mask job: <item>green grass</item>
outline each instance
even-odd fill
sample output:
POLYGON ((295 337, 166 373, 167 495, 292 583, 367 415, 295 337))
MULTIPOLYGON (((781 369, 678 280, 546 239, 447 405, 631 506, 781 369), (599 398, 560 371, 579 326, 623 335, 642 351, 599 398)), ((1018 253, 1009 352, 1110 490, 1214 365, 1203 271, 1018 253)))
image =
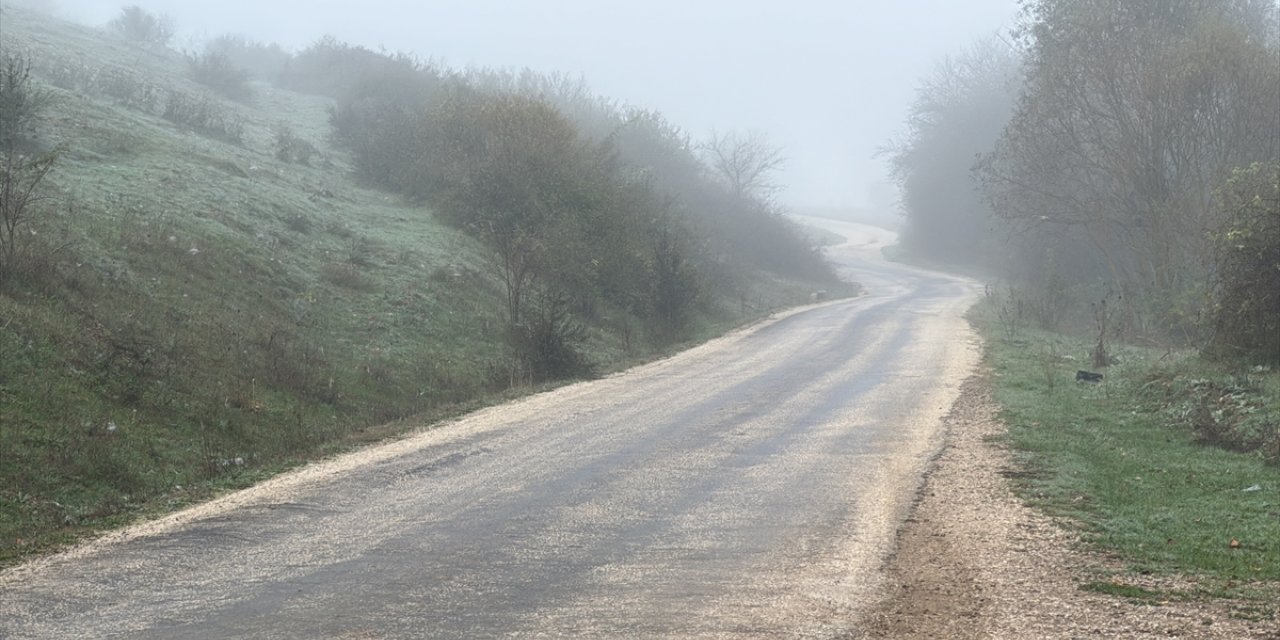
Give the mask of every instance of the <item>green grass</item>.
POLYGON ((1167 599, 1167 594, 1140 587, 1112 582, 1090 582, 1081 586, 1081 590, 1110 595, 1148 602, 1154 602, 1167 599))
MULTIPOLYGON (((976 308, 972 316, 987 338, 987 358, 1019 468, 1008 473, 1021 496, 1032 504, 1078 525, 1088 543, 1123 562, 1130 573, 1193 576, 1203 594, 1247 596, 1259 586, 1274 599, 1280 579, 1280 470, 1263 451, 1233 452, 1203 442, 1185 408, 1187 396, 1176 391, 1184 380, 1214 378, 1230 375, 1194 356, 1123 347, 1116 349, 1119 363, 1106 369, 1103 384, 1075 383, 1076 369, 1088 369, 1090 343, 1066 336, 1001 325, 989 301, 976 308)), ((1245 403, 1259 406, 1280 407, 1276 372, 1255 372, 1254 397, 1245 403)), ((1126 592, 1119 595, 1144 598, 1151 594, 1126 592)))
MULTIPOLYGON (((36 79, 54 100, 36 124, 40 146, 65 148, 47 184, 54 205, 39 217, 36 240, 48 253, 42 267, 0 289, 0 566, 99 531, 241 487, 320 455, 391 436, 439 418, 538 389, 508 389, 502 322, 504 295, 487 250, 472 238, 439 222, 429 210, 353 182, 347 153, 329 142, 328 100, 258 85, 246 103, 211 97, 217 110, 245 127, 240 143, 203 135, 158 116, 146 97, 171 90, 201 94, 181 53, 137 47, 99 32, 6 6, 0 41, 33 57, 36 79), (277 159, 274 134, 283 125, 318 150, 306 167, 277 159)), ((815 285, 754 273, 744 299, 706 298, 690 339, 704 339, 777 309, 806 301, 815 285)), ((603 373, 666 354, 675 346, 652 344, 627 314, 605 308, 590 323, 585 352, 603 373)))

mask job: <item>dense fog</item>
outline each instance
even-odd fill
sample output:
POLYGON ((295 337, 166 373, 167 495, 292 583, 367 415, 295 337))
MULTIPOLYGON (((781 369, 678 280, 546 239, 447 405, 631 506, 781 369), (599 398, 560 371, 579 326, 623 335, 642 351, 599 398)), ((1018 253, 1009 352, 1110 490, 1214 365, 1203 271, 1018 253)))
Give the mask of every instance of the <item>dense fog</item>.
MULTIPOLYGON (((298 51, 327 33, 355 45, 412 53, 457 67, 528 67, 540 73, 580 74, 600 94, 662 113, 698 138, 713 130, 760 130, 785 150, 781 198, 787 203, 808 207, 884 205, 874 194, 888 180, 883 159, 874 156, 885 141, 897 136, 917 82, 936 61, 973 39, 1010 25, 1017 8, 1016 0, 869 2, 728 0, 627 3, 569 0, 536 3, 513 0, 414 2, 405 0, 339 1, 295 3, 236 0, 214 3, 154 0, 138 4, 148 11, 172 16, 178 31, 173 45, 193 49, 222 34, 233 33, 298 51)), ((122 4, 104 0, 28 0, 89 24, 103 25, 117 15, 122 4)))

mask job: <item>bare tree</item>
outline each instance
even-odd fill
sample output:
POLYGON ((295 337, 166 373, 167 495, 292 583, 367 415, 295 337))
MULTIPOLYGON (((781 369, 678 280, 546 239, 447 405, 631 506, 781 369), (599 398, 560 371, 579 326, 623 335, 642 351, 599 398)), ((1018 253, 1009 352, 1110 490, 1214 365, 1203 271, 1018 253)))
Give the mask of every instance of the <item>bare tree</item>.
POLYGON ((40 194, 39 187, 52 168, 57 157, 57 151, 33 158, 20 155, 11 149, 0 160, 0 283, 4 282, 10 274, 17 270, 31 237, 26 232, 32 221, 38 214, 36 205, 45 198, 40 194))
POLYGON ((1252 0, 1182 0, 1178 2, 1103 0, 1084 4, 1067 0, 1036 0, 1027 4, 1030 21, 1024 28, 1029 60, 1025 94, 994 152, 982 159, 981 176, 996 213, 1013 228, 1041 236, 1060 258, 1070 255, 1082 266, 1069 277, 1106 280, 1121 287, 1133 321, 1144 315, 1162 325, 1149 328, 1169 335, 1192 327, 1194 306, 1179 301, 1194 299, 1207 277, 1204 266, 1209 250, 1204 231, 1216 225, 1210 214, 1212 194, 1234 167, 1275 157, 1276 107, 1280 89, 1276 50, 1268 48, 1268 25, 1275 24, 1276 8, 1270 3, 1252 0), (1155 310, 1138 312, 1138 301, 1155 310))
POLYGON ((750 198, 767 199, 779 188, 773 181, 773 175, 786 163, 781 148, 773 145, 762 132, 752 130, 744 134, 732 131, 721 133, 713 130, 709 140, 701 146, 705 159, 716 174, 722 178, 737 198, 742 199, 750 198))

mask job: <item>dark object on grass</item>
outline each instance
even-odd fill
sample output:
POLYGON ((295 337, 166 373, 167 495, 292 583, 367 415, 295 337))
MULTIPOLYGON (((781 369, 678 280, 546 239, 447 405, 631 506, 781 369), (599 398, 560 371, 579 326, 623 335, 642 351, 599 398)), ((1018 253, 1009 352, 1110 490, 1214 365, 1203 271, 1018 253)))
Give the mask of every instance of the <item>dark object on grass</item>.
POLYGON ((1100 373, 1094 373, 1082 370, 1078 370, 1075 378, 1077 382, 1084 382, 1097 383, 1102 381, 1104 376, 1100 373))

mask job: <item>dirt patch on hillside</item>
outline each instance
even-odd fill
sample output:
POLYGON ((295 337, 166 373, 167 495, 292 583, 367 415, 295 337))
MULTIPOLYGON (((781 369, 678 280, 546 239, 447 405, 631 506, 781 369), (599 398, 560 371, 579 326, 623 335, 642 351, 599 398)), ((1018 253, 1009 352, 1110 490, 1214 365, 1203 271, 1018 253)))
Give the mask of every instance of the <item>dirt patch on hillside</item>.
MULTIPOLYGON (((889 565, 885 599, 868 617, 862 638, 1034 638, 1038 640, 1088 638, 1241 638, 1280 639, 1280 629, 1274 620, 1250 621, 1233 614, 1234 603, 1219 600, 1163 602, 1158 598, 1134 599, 1083 591, 1081 585, 1099 580, 1098 569, 1114 568, 1114 562, 1082 548, 1077 537, 1048 517, 1023 505, 1010 491, 1007 476, 1016 472, 1007 449, 993 439, 1004 434, 985 375, 970 377, 946 421, 948 442, 923 488, 918 505, 901 532, 897 550, 889 565)), ((1152 590, 1186 588, 1166 579, 1125 576, 1125 584, 1152 590)))

